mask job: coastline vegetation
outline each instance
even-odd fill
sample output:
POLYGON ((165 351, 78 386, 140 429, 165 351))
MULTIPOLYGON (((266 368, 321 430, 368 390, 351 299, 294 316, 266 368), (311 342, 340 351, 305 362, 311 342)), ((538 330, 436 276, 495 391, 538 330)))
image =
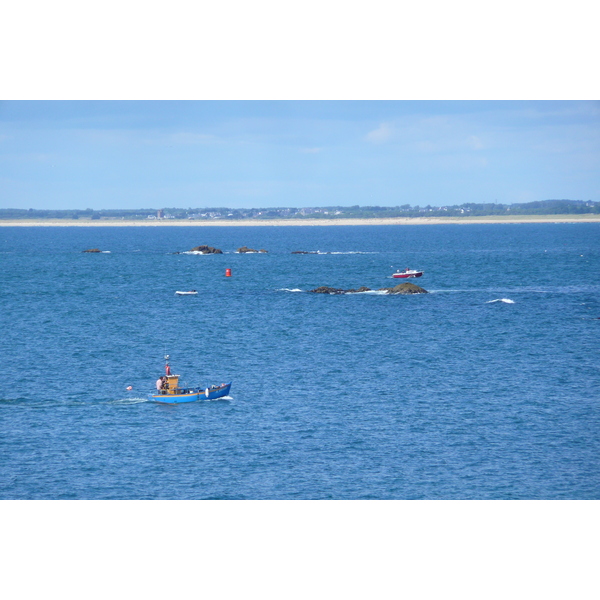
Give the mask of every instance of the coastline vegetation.
POLYGON ((71 209, 67 210, 23 209, 10 208, 0 209, 0 220, 36 220, 56 219, 98 221, 110 221, 118 220, 137 221, 159 220, 224 221, 254 220, 255 221, 281 219, 300 221, 306 219, 340 220, 347 219, 441 217, 467 217, 545 215, 571 215, 600 214, 600 202, 577 200, 544 200, 525 203, 512 204, 484 203, 467 203, 459 205, 435 207, 428 205, 424 207, 406 204, 393 207, 367 206, 296 208, 231 209, 221 208, 104 209, 100 210, 87 209, 83 210, 71 209))

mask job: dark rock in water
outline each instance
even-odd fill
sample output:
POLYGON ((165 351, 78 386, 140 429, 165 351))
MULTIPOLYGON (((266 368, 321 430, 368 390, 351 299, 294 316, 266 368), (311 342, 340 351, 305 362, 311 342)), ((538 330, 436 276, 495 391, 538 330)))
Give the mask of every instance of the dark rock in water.
POLYGON ((351 289, 345 290, 343 289, 333 288, 325 286, 320 287, 309 291, 314 293, 331 294, 337 295, 338 294, 348 294, 366 292, 371 290, 370 288, 363 286, 357 289, 351 289))
POLYGON ((243 246, 236 251, 239 253, 268 253, 267 251, 263 249, 257 250, 249 248, 245 246, 243 246))
POLYGON ((407 282, 394 286, 390 288, 380 288, 379 292, 380 291, 387 291, 388 294, 415 294, 428 293, 426 290, 414 284, 407 282))
MULTIPOLYGON (((420 287, 408 282, 398 285, 392 288, 380 288, 380 291, 385 291, 389 294, 409 294, 428 293, 427 291, 420 287)), ((363 286, 357 289, 349 289, 347 290, 323 286, 309 291, 313 293, 330 294, 336 295, 341 294, 347 294, 367 292, 372 291, 370 288, 363 286)))
POLYGON ((259 249, 259 253, 268 253, 268 251, 264 249, 259 249))
POLYGON ((360 288, 356 289, 352 289, 344 290, 344 293, 349 294, 366 292, 371 291, 371 289, 365 286, 361 286, 360 288))
POLYGON ((204 254, 223 254, 222 250, 212 247, 206 245, 202 245, 193 248, 189 251, 194 252, 200 252, 204 254))
POLYGON ((333 288, 325 286, 322 286, 315 289, 309 291, 314 293, 327 294, 343 294, 347 293, 347 291, 342 289, 333 288))
POLYGON ((89 253, 99 253, 103 252, 99 249, 95 248, 91 249, 90 249, 82 251, 82 252, 89 253))

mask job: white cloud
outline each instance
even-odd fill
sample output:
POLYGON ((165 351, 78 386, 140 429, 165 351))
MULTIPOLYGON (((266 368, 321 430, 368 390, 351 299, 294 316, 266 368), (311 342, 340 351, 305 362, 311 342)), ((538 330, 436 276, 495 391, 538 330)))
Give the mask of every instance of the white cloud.
POLYGON ((200 134, 189 132, 180 132, 169 135, 169 141, 174 144, 197 144, 206 143, 214 140, 216 138, 212 135, 206 134, 200 134))
POLYGON ((472 135, 468 137, 468 143, 473 149, 478 150, 482 149, 484 148, 483 144, 479 138, 476 136, 472 135))
POLYGON ((391 137, 392 131, 390 124, 386 123, 382 123, 378 128, 368 133, 366 136, 367 141, 374 143, 382 143, 386 141, 391 137))
POLYGON ((436 152, 441 150, 441 145, 427 140, 423 140, 425 141, 420 141, 416 143, 417 149, 422 152, 436 152))

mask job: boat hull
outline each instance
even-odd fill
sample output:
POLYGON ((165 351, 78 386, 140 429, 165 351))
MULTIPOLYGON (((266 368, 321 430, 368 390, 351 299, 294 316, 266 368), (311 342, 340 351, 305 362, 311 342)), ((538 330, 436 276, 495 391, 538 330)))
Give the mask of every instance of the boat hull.
POLYGON ((228 395, 231 387, 231 382, 218 386, 212 386, 203 390, 199 388, 187 391, 185 393, 177 394, 170 394, 160 395, 150 394, 147 398, 151 401, 163 404, 171 404, 188 403, 203 400, 212 400, 224 397, 228 395))
POLYGON ((395 273, 391 276, 394 278, 412 278, 421 277, 423 274, 423 272, 405 273, 407 272, 403 273, 395 273))

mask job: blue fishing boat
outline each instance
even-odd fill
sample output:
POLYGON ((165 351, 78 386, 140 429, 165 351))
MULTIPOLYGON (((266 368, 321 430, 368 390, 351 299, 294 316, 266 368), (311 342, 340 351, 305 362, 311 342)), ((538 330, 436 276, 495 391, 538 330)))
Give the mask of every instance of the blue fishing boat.
POLYGON ((151 401, 166 404, 171 404, 186 403, 201 400, 212 400, 228 396, 231 386, 231 382, 218 385, 214 385, 204 388, 199 387, 195 388, 183 388, 179 386, 179 381, 180 375, 171 374, 169 362, 169 355, 165 355, 165 370, 166 374, 157 380, 157 390, 155 394, 149 394, 147 398, 151 401))

